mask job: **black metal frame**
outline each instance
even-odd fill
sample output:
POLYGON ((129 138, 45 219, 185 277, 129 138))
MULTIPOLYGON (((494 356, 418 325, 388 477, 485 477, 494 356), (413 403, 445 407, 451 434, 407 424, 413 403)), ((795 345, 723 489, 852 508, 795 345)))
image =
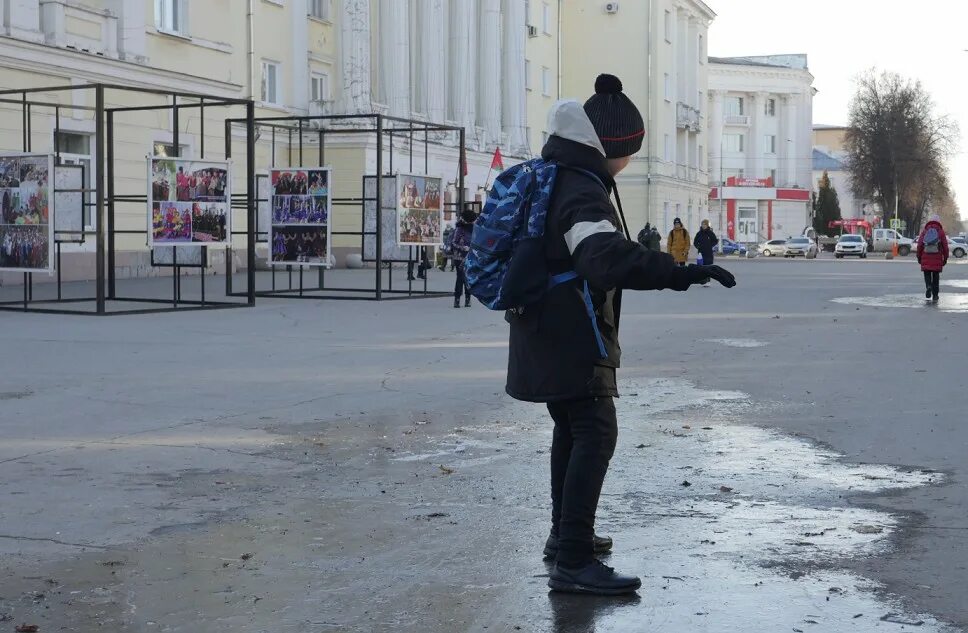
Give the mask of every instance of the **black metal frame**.
MULTIPOLYGON (((287 144, 287 164, 293 167, 303 166, 305 136, 309 135, 317 142, 319 167, 325 166, 326 136, 346 134, 376 135, 376 174, 364 178, 376 178, 376 198, 367 198, 364 190, 360 197, 333 197, 332 206, 358 206, 363 220, 361 231, 331 231, 331 236, 359 236, 362 252, 366 236, 375 238, 375 269, 373 286, 364 288, 342 288, 326 287, 325 267, 318 267, 316 284, 308 288, 305 283, 305 266, 287 265, 288 287, 278 289, 276 281, 278 266, 270 266, 272 284, 270 289, 256 290, 255 296, 265 297, 349 300, 377 300, 444 297, 452 293, 429 291, 425 278, 421 289, 409 280, 406 289, 393 288, 392 263, 417 264, 417 247, 410 247, 410 260, 387 260, 382 257, 382 178, 394 175, 394 137, 404 136, 408 137, 409 171, 414 171, 415 134, 422 132, 424 149, 424 174, 429 170, 429 150, 431 133, 456 133, 459 137, 459 161, 457 179, 457 210, 463 209, 464 195, 465 128, 377 114, 354 115, 285 116, 256 118, 252 120, 253 134, 266 127, 272 133, 270 167, 276 166, 277 133, 281 131, 287 144), (376 231, 365 231, 365 208, 366 202, 376 202, 376 231), (298 288, 293 285, 293 268, 298 268, 298 288), (387 284, 383 278, 385 264, 387 269, 387 284), (384 152, 388 152, 388 162, 384 160, 384 152), (297 164, 293 163, 295 149, 297 164)), ((242 123, 243 119, 228 119, 226 123, 226 138, 230 138, 231 125, 242 123)), ((226 275, 226 295, 234 296, 231 276, 226 275)), ((256 208, 264 199, 247 200, 246 204, 256 208)), ((255 231, 257 240, 269 237, 267 232, 255 231)), ((254 223, 250 220, 247 231, 252 233, 254 223)), ((258 192, 254 186, 250 191, 258 192)))
MULTIPOLYGON (((78 241, 56 240, 57 299, 33 299, 33 273, 24 272, 23 300, 0 301, 0 310, 62 314, 97 315, 135 314, 223 308, 248 307, 255 304, 255 202, 249 194, 255 188, 255 171, 254 104, 252 100, 102 83, 0 90, 0 103, 18 105, 22 112, 22 147, 11 151, 32 152, 32 129, 34 108, 51 108, 54 112, 53 147, 56 167, 61 165, 60 136, 61 109, 93 112, 95 125, 93 157, 95 178, 92 188, 77 190, 54 190, 51 174, 51 193, 77 191, 85 195, 84 206, 95 207, 95 231, 81 230, 80 243, 89 235, 95 236, 96 288, 94 297, 63 299, 60 262, 61 243, 78 241), (181 294, 181 267, 177 262, 177 248, 173 255, 172 298, 120 296, 116 287, 116 236, 120 234, 146 234, 148 229, 138 230, 117 230, 115 223, 115 208, 118 203, 147 203, 147 189, 144 195, 115 195, 115 152, 114 135, 116 118, 131 112, 166 111, 171 112, 175 158, 179 152, 179 114, 181 110, 198 108, 201 123, 199 160, 205 160, 205 108, 244 108, 245 117, 237 120, 244 124, 247 160, 245 205, 247 221, 247 291, 229 296, 244 296, 246 301, 205 300, 205 274, 201 275, 201 300, 182 299, 181 294), (108 107, 106 95, 111 91, 170 99, 170 103, 116 107, 108 107), (95 106, 51 101, 28 99, 28 95, 71 92, 94 92, 95 106), (94 309, 59 307, 46 306, 94 303, 94 309), (147 308, 128 308, 131 303, 160 306, 147 308), (87 202, 86 197, 93 192, 95 203, 87 202)), ((232 245, 226 247, 226 260, 231 267, 232 245)), ((228 148, 232 139, 226 138, 228 148)))

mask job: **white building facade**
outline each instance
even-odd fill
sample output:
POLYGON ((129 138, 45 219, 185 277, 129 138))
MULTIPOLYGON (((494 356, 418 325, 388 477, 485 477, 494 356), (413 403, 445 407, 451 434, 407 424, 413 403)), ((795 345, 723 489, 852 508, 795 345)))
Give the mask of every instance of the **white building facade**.
POLYGON ((665 233, 671 229, 674 217, 680 217, 691 233, 697 230, 702 219, 708 217, 707 119, 709 115, 706 96, 708 70, 707 55, 708 28, 716 14, 701 0, 662 0, 610 3, 587 0, 577 0, 562 4, 562 96, 584 99, 591 95, 596 75, 606 72, 617 75, 624 83, 624 92, 639 107, 646 125, 646 136, 642 150, 617 180, 632 234, 648 221, 665 233))
POLYGON ((710 192, 711 223, 726 237, 745 243, 798 235, 812 221, 810 192, 813 188, 812 101, 814 93, 813 78, 808 69, 806 55, 778 55, 757 57, 709 58, 708 128, 709 132, 709 179, 714 186, 710 192))

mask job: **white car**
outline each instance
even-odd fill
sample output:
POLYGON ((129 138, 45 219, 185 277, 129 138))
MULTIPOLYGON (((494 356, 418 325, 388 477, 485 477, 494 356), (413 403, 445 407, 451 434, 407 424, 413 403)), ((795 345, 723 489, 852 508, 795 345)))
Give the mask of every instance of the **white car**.
POLYGON ((949 251, 952 256, 959 259, 964 257, 968 252, 968 239, 961 236, 957 236, 955 237, 949 237, 949 251))
POLYGON ((788 240, 782 239, 777 239, 773 240, 770 240, 760 245, 758 250, 764 257, 779 256, 785 255, 785 247, 788 240))
POLYGON ((860 235, 846 234, 841 236, 835 246, 834 250, 836 259, 842 258, 846 256, 856 256, 862 258, 867 258, 868 245, 865 239, 860 235))
POLYGON ((793 238, 787 241, 784 247, 784 257, 796 257, 800 256, 807 257, 815 257, 817 254, 817 247, 814 241, 806 237, 793 238))

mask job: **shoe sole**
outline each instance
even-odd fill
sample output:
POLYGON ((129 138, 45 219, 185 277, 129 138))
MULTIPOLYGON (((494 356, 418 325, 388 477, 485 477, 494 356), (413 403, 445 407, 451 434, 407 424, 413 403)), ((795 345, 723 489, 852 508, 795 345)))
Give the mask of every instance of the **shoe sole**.
MULTIPOLYGON (((543 551, 543 555, 545 560, 550 560, 556 558, 557 554, 557 549, 553 549, 546 547, 543 551)), ((607 554, 611 553, 612 549, 611 547, 604 549, 595 549, 593 552, 594 555, 600 555, 607 554)))
POLYGON ((641 583, 625 587, 615 588, 603 588, 584 585, 551 579, 549 579, 548 586, 554 591, 569 593, 610 596, 630 594, 636 592, 641 587, 641 583))

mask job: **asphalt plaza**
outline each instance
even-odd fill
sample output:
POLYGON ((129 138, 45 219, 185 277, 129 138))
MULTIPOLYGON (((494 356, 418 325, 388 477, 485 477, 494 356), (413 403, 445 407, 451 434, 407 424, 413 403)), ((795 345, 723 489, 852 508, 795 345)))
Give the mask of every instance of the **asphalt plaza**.
MULTIPOLYGON (((0 570, 0 615, 49 630, 190 631, 624 631, 637 624, 673 631, 874 630, 959 630, 968 624, 962 583, 968 558, 965 536, 964 312, 968 310, 968 268, 955 262, 945 271, 939 304, 924 303, 921 276, 913 259, 849 261, 722 258, 719 262, 737 275, 738 288, 626 294, 622 323, 623 368, 619 445, 604 493, 598 528, 616 540, 609 563, 644 578, 638 598, 607 601, 549 594, 540 549, 547 529, 549 420, 540 406, 515 403, 503 395, 507 329, 500 315, 479 307, 454 309, 449 298, 380 303, 262 300, 251 310, 96 318, 0 313, 0 570)), ((452 288, 452 273, 431 272, 432 287, 452 288)))

